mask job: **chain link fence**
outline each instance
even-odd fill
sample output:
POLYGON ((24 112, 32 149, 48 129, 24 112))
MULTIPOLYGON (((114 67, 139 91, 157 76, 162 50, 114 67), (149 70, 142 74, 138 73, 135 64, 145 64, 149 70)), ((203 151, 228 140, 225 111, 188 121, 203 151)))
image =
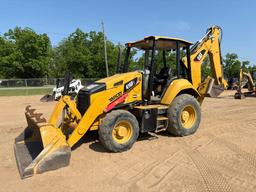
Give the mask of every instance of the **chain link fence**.
MULTIPOLYGON (((59 79, 60 83, 60 85, 63 85, 64 83, 64 79, 62 78, 36 78, 32 79, 0 79, 0 89, 3 88, 26 88, 33 87, 38 88, 43 87, 41 88, 48 87, 55 87, 56 85, 57 80, 59 79)), ((81 79, 83 85, 85 86, 92 83, 93 82, 98 79, 81 79)))
MULTIPOLYGON (((64 78, 36 78, 32 79, 0 79, 0 96, 8 96, 29 95, 38 95, 51 94, 52 92, 53 87, 55 87, 58 80, 59 80, 59 86, 63 86, 64 84, 64 78)), ((86 86, 97 80, 98 79, 80 79, 82 83, 82 85, 86 86)))

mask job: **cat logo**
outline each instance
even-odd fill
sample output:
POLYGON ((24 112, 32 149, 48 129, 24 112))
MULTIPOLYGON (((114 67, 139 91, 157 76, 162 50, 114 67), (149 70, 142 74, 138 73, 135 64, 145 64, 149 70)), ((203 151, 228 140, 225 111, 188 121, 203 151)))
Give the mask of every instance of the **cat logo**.
POLYGON ((138 78, 135 78, 125 84, 124 87, 124 92, 127 92, 128 91, 136 85, 138 81, 138 78))
POLYGON ((201 61, 201 60, 203 57, 206 51, 207 50, 203 50, 195 57, 194 61, 198 62, 201 61))

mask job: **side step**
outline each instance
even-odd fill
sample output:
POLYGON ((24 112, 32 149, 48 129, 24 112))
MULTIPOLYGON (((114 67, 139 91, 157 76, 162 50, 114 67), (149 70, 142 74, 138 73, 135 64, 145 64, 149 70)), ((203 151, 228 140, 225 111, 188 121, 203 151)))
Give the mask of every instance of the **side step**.
POLYGON ((159 110, 167 110, 168 108, 168 106, 166 105, 157 104, 154 104, 150 105, 144 105, 146 106, 142 105, 133 107, 139 109, 144 110, 146 110, 149 109, 147 110, 157 108, 159 110))
POLYGON ((157 132, 161 130, 165 130, 167 128, 168 122, 167 114, 168 110, 169 107, 167 105, 153 104, 154 105, 138 106, 134 107, 134 115, 138 118, 140 126, 140 131, 141 133, 150 132, 157 132))
POLYGON ((162 131, 166 130, 168 125, 168 121, 167 112, 169 107, 165 105, 161 105, 157 107, 158 111, 157 122, 156 130, 155 131, 156 133, 162 131))
POLYGON ((164 115, 167 114, 167 111, 169 107, 165 105, 160 105, 157 107, 158 113, 156 114, 160 115, 164 115))
POLYGON ((167 129, 168 123, 168 117, 164 116, 160 115, 162 116, 158 116, 157 119, 157 127, 155 131, 156 133, 167 129))

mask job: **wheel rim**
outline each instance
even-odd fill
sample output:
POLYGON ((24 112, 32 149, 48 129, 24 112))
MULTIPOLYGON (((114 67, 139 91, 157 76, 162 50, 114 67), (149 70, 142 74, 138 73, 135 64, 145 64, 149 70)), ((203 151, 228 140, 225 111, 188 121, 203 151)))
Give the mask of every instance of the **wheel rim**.
POLYGON ((196 111, 194 107, 190 105, 186 106, 185 106, 181 112, 180 116, 181 122, 183 127, 187 129, 191 128, 195 123, 196 121, 196 111))
POLYGON ((123 144, 127 142, 131 139, 132 135, 132 127, 131 123, 125 120, 120 120, 122 121, 117 122, 112 132, 112 136, 115 141, 120 144, 123 144))

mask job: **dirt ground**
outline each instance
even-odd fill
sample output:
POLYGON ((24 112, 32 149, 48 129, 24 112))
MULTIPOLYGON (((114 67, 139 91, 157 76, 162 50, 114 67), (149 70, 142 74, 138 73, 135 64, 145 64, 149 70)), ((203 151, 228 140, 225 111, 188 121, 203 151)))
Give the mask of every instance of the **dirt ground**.
POLYGON ((33 191, 40 192, 61 191, 59 192, 74 191, 169 191, 186 191, 190 192, 197 191, 256 191, 256 147, 255 143, 256 131, 256 98, 247 98, 243 100, 233 100, 234 91, 227 91, 218 98, 206 98, 202 108, 202 122, 196 134, 190 136, 179 138, 171 136, 164 132, 148 136, 141 136, 130 151, 119 153, 108 153, 101 145, 97 139, 97 134, 93 133, 87 134, 80 144, 72 153, 70 166, 21 180, 16 165, 13 149, 14 138, 24 129, 26 124, 24 114, 25 105, 31 104, 48 117, 55 103, 39 103, 39 96, 0 97, 1 112, 0 117, 0 192, 15 191, 23 192, 33 191))

